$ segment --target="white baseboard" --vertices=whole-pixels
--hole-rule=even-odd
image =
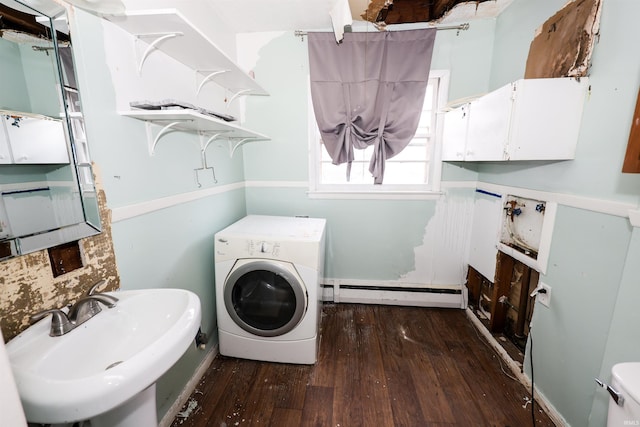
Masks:
[[[509,368],[517,380],[527,389],[531,391],[531,381],[522,371],[520,365],[515,362],[482,323],[473,313],[468,307],[465,312],[472,323],[488,342],[494,351],[500,356],[503,361]],[[566,426],[567,424],[563,417],[557,411],[548,401],[543,394],[540,394],[534,384],[535,401],[549,416],[556,426]]]
[[[176,417],[193,392],[203,376],[217,355],[218,353],[218,346],[216,345],[211,347],[189,381],[176,400],[163,417],[159,423],[159,427],[170,427]]]
[[[467,308],[467,288],[462,285],[431,285],[407,283],[392,281],[374,281],[343,279],[324,279],[322,286],[322,295],[323,301],[332,301],[338,303],[354,303],[430,307],[449,308]]]

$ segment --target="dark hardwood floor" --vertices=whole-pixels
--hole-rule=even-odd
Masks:
[[[502,372],[499,358],[476,332],[463,310],[346,304],[324,304],[323,311],[319,359],[314,366],[259,362],[217,356],[172,426],[267,426],[278,427],[301,426],[363,427],[424,426],[532,426],[530,392]],[[536,426],[554,426],[553,421],[535,404]]]

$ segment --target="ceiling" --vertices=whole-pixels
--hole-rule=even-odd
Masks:
[[[341,10],[353,20],[353,28],[367,27],[367,21],[375,24],[377,28],[382,29],[387,25],[413,23],[450,24],[468,22],[473,20],[494,17],[500,14],[514,0],[203,0],[95,0],[56,0],[66,1],[81,8],[99,13],[120,13],[126,10],[174,7],[200,15],[204,15],[212,11],[235,33],[273,31],[310,30],[327,30],[332,28],[330,12],[334,7],[341,6]],[[16,23],[11,23],[7,10],[0,10],[0,28],[12,28]],[[30,4],[42,8],[43,0],[25,0]],[[20,24],[24,24],[24,19],[20,18]],[[33,29],[20,28],[29,32]],[[51,4],[56,4],[47,0]]]
[[[348,1],[354,26],[365,25],[365,20],[370,22],[383,21],[388,25],[401,23],[430,22],[436,24],[458,23],[497,16],[514,0],[206,0],[209,4],[231,29],[237,32],[283,31],[299,29],[304,30],[323,30],[331,28],[330,11],[338,1]]]

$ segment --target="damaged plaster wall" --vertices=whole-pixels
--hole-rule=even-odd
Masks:
[[[591,57],[595,41],[599,31],[601,0],[573,0],[567,4],[536,30],[535,36],[530,46],[529,55],[526,63],[525,78],[583,77],[588,75]]]
[[[436,202],[435,213],[429,220],[425,228],[422,245],[414,248],[415,269],[401,276],[401,282],[437,285],[459,285],[465,283],[466,277],[466,261],[468,256],[473,217],[474,201],[473,190],[467,189],[447,190],[447,195]]]
[[[81,240],[80,244],[84,267],[54,278],[47,250],[40,251],[10,259],[0,263],[0,326],[6,343],[29,326],[29,317],[39,311],[62,307],[76,300],[94,284],[103,279],[107,281],[107,285],[100,288],[101,291],[118,289],[120,285],[111,235],[111,211],[107,208],[106,197],[100,181],[96,180],[96,185],[102,228],[102,233]]]

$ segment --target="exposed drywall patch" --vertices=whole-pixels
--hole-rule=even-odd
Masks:
[[[414,248],[415,264],[415,270],[402,276],[401,281],[411,283],[416,283],[434,285],[456,285],[465,283],[466,271],[466,264],[473,219],[474,197],[470,190],[450,190],[446,196],[437,202],[434,216],[430,219],[426,226],[422,245]]]
[[[526,65],[525,78],[587,77],[593,47],[599,31],[601,0],[572,0],[536,30],[536,34],[530,46],[529,54]]]
[[[37,252],[0,262],[0,325],[5,341],[8,341],[29,326],[29,316],[39,311],[54,308],[59,308],[78,299],[90,286],[103,279],[107,281],[107,285],[99,290],[116,290],[121,286],[117,269],[111,234],[111,212],[107,207],[106,196],[96,172],[96,186],[102,226],[102,233],[80,241],[85,263],[84,267],[54,278],[47,250]]]

